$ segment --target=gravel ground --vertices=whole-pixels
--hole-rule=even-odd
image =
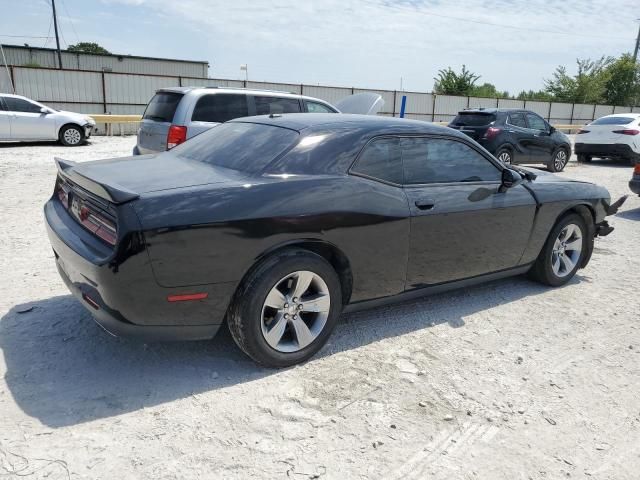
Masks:
[[[210,342],[147,345],[106,335],[68,293],[57,273],[43,225],[42,206],[53,187],[55,172],[52,156],[84,160],[129,154],[136,139],[95,137],[89,146],[69,149],[52,145],[0,146],[0,289],[0,478],[213,478],[236,479],[262,478],[506,479],[637,479],[640,468],[640,298],[638,294],[640,199],[633,196],[611,221],[617,231],[597,242],[592,262],[563,288],[550,289],[520,278],[498,281],[405,304],[345,316],[326,347],[307,364],[279,372],[258,368],[241,354],[226,331]],[[603,162],[579,166],[574,160],[562,175],[595,181],[608,187],[614,197],[627,193],[630,167]]]

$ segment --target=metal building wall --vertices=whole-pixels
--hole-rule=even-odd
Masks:
[[[79,70],[106,71],[125,73],[170,75],[175,76],[208,77],[208,66],[207,62],[189,61],[180,61],[168,59],[156,59],[140,57],[132,57],[125,55],[96,55],[63,51],[61,55],[64,69]],[[22,66],[32,64],[47,68],[58,68],[56,50],[32,48],[25,48],[7,45],[3,45],[8,65]]]

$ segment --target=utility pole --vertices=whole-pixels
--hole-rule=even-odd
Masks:
[[[55,4],[55,0],[51,0],[53,12],[53,19],[55,35],[56,39],[57,53],[59,65],[59,69],[62,69],[62,62],[60,46],[58,30],[56,10]]]
[[[635,46],[633,57],[634,63],[636,63],[637,62],[637,58],[640,45],[640,24],[639,26],[638,33]]]

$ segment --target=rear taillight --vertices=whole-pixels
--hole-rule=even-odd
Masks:
[[[636,135],[640,134],[640,130],[632,129],[625,129],[621,130],[614,130],[613,133],[627,135]]]
[[[69,210],[69,214],[85,228],[110,245],[115,246],[117,241],[117,230],[116,223],[113,217],[89,201],[80,196],[65,182],[59,178],[56,187],[56,195],[65,209]]]
[[[496,127],[489,127],[486,132],[484,136],[485,139],[490,140],[496,137],[501,131],[501,129]]]
[[[640,175],[640,163],[636,163],[634,167],[634,175]]]
[[[171,125],[168,132],[167,137],[167,151],[182,143],[186,141],[187,135],[187,127],[183,126]]]
[[[582,129],[578,130],[577,134],[585,134],[591,132],[588,130],[587,130]]]

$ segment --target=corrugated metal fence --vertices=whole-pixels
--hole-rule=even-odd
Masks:
[[[398,116],[403,95],[407,96],[405,117],[427,121],[450,121],[461,109],[479,107],[524,108],[535,112],[553,123],[562,124],[582,124],[611,113],[640,112],[640,107],[625,107],[609,105],[577,104],[506,99],[484,98],[437,95],[430,93],[364,89],[298,84],[276,83],[203,78],[69,70],[12,66],[8,75],[3,65],[0,71],[0,92],[11,92],[9,75],[12,79],[17,93],[42,102],[54,108],[75,111],[83,113],[141,114],[157,88],[173,86],[203,86],[240,87],[288,91],[315,97],[334,103],[348,95],[363,92],[376,92],[383,96],[385,103],[381,115]],[[135,131],[135,125],[128,125],[124,132],[131,133]]]

